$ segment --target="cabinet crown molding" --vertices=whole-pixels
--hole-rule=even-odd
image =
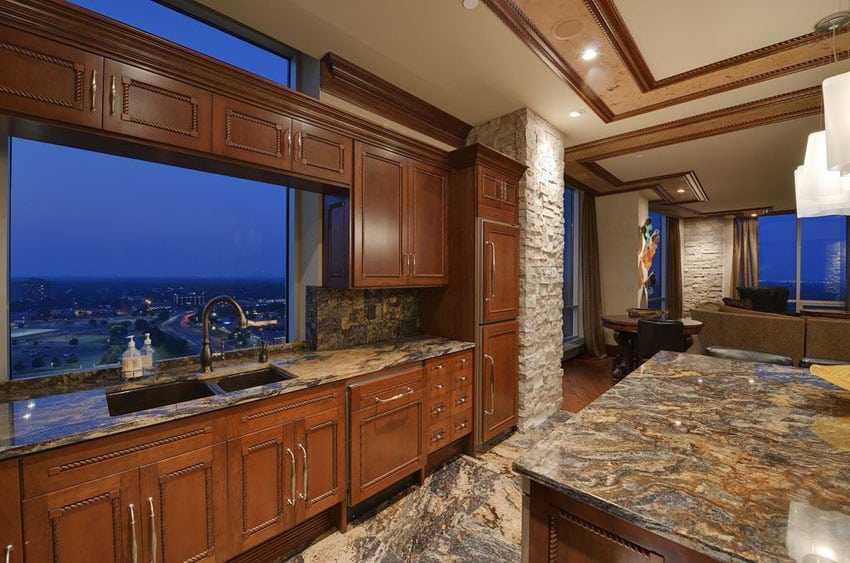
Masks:
[[[486,145],[477,143],[449,153],[448,160],[450,168],[454,169],[477,165],[483,165],[503,173],[517,181],[521,178],[528,166]]]

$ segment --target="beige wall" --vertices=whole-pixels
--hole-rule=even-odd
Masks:
[[[602,311],[598,314],[625,314],[627,308],[637,307],[638,289],[638,279],[637,266],[640,243],[639,227],[648,215],[648,200],[638,192],[630,192],[615,195],[596,197],[596,204],[602,299]],[[606,342],[614,346],[613,332],[606,329]]]

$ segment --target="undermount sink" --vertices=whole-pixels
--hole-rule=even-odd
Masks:
[[[106,393],[106,398],[110,416],[116,416],[183,402],[214,395],[213,391],[203,382],[199,380],[184,380],[130,390]]]
[[[272,366],[267,366],[256,370],[243,372],[227,376],[217,380],[214,384],[218,386],[223,392],[231,392],[283,381],[293,377]]]

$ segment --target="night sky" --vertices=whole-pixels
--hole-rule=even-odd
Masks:
[[[282,187],[15,138],[12,143],[11,232],[11,273],[13,277],[90,277],[129,278],[148,277],[281,278],[285,276],[287,190]],[[147,0],[122,1],[86,0],[80,4],[178,42],[285,83],[288,72],[286,60],[198,23],[187,25],[185,17]]]

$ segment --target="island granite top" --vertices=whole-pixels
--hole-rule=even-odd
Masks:
[[[801,561],[811,553],[825,558],[816,561],[850,562],[850,394],[811,375],[807,370],[668,352],[663,351],[531,448],[513,467],[521,474],[552,489],[722,561]]]
[[[214,373],[199,375],[196,362],[178,362],[176,367],[160,371],[157,375],[105,388],[100,386],[76,390],[57,379],[57,394],[46,393],[43,389],[29,397],[18,391],[0,391],[0,460],[12,457],[213,411],[235,405],[343,380],[401,365],[473,348],[474,343],[429,337],[417,337],[391,342],[330,351],[288,350],[270,354],[269,362],[294,377],[284,381],[118,416],[109,416],[105,391],[114,391],[178,380],[217,378],[230,374],[254,370],[264,366],[255,361],[233,360],[216,363]]]

